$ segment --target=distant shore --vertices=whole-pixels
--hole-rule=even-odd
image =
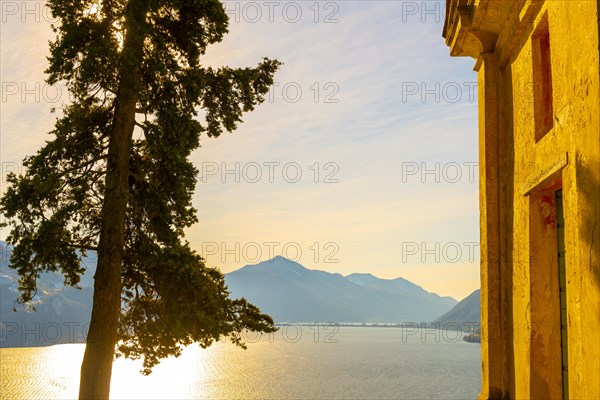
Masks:
[[[461,332],[465,333],[462,339],[466,342],[471,343],[481,343],[480,327],[479,323],[457,322],[449,322],[445,323],[439,322],[412,322],[390,323],[359,323],[337,322],[279,322],[274,325],[279,327],[290,326],[324,326],[378,328],[407,328],[411,329],[446,330]]]
[[[312,326],[316,325],[327,326],[329,325],[343,327],[368,327],[391,328],[410,328],[433,329],[456,330],[470,333],[471,332],[479,332],[479,323],[459,322],[409,322],[389,323],[385,322],[373,323],[332,322],[276,322],[274,326],[290,326],[294,325],[303,326]]]

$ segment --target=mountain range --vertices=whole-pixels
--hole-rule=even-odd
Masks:
[[[267,261],[245,266],[224,276],[233,298],[244,297],[273,317],[276,322],[295,322],[390,323],[431,321],[448,312],[458,303],[455,299],[431,293],[403,278],[382,279],[369,274],[356,273],[345,276],[340,274],[308,269],[295,262],[279,256]],[[85,334],[91,311],[95,265],[95,254],[82,261],[88,270],[82,277],[79,289],[64,286],[62,276],[58,273],[43,273],[38,280],[38,291],[32,303],[36,311],[14,302],[18,295],[18,272],[8,267],[11,250],[5,243],[0,242],[3,251],[0,260],[0,347],[20,347],[81,341]]]
[[[276,322],[380,322],[395,323],[409,321],[430,321],[449,310],[458,302],[454,299],[431,293],[403,278],[381,279],[369,274],[353,274],[346,276],[335,273],[308,269],[296,262],[278,256],[270,260],[253,265],[249,265],[225,275],[226,282],[234,298],[244,297],[273,317]]]
[[[81,276],[80,289],[64,286],[64,279],[61,274],[52,272],[44,273],[38,278],[38,290],[29,308],[17,303],[19,275],[16,270],[8,267],[11,252],[11,247],[0,241],[0,347],[22,347],[39,346],[62,343],[79,342],[83,341],[90,318],[93,290],[93,273],[95,269],[95,260],[91,258],[83,258],[82,263],[87,269],[86,273]]]

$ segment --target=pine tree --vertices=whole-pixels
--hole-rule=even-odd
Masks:
[[[9,187],[0,202],[0,209],[11,229],[7,241],[14,245],[10,266],[20,273],[20,301],[27,302],[35,296],[37,279],[44,271],[61,271],[65,284],[76,287],[84,270],[80,259],[93,249],[97,254],[92,315],[81,372],[80,399],[108,398],[114,354],[143,359],[145,374],[164,357],[179,354],[184,346],[197,342],[205,348],[224,335],[243,348],[242,330],[274,332],[273,320],[244,299],[231,300],[220,271],[207,267],[184,239],[184,229],[198,222],[192,200],[198,171],[188,159],[190,152],[199,147],[201,133],[213,138],[235,129],[243,114],[263,102],[280,62],[265,58],[254,68],[203,67],[200,60],[208,45],[221,41],[228,28],[228,18],[219,0],[47,0],[53,16],[59,22],[52,27],[57,36],[50,46],[47,83],[67,85],[73,102],[64,106],[46,145],[23,162],[26,172],[8,177]]]

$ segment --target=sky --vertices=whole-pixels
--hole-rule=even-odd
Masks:
[[[388,279],[403,277],[433,292],[462,299],[479,287],[479,252],[477,146],[477,79],[471,58],[451,58],[442,36],[446,1],[228,1],[224,3],[230,18],[229,33],[220,44],[210,46],[203,61],[204,65],[242,67],[256,65],[264,56],[284,62],[264,103],[246,116],[236,131],[214,139],[203,136],[200,147],[191,157],[200,172],[194,202],[200,221],[185,233],[191,246],[206,258],[207,264],[227,272],[280,255],[301,263],[307,268],[347,274],[361,272]],[[1,83],[0,148],[3,192],[8,171],[21,170],[21,160],[42,146],[55,121],[50,109],[68,102],[67,90],[44,83],[51,17],[43,1],[1,1],[0,6]]]

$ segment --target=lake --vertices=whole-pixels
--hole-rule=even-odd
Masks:
[[[111,393],[112,399],[283,399],[309,398],[317,399],[476,399],[481,386],[480,357],[480,345],[461,341],[462,333],[450,331],[418,330],[403,328],[309,326],[294,325],[282,328],[274,334],[258,336],[247,334],[248,350],[242,350],[229,343],[219,342],[204,351],[196,346],[187,347],[179,358],[169,358],[156,367],[150,377],[139,374],[140,362],[118,359],[114,363]],[[0,397],[8,399],[54,399],[77,398],[79,371],[84,349],[83,344],[68,344],[47,347],[0,349]]]

